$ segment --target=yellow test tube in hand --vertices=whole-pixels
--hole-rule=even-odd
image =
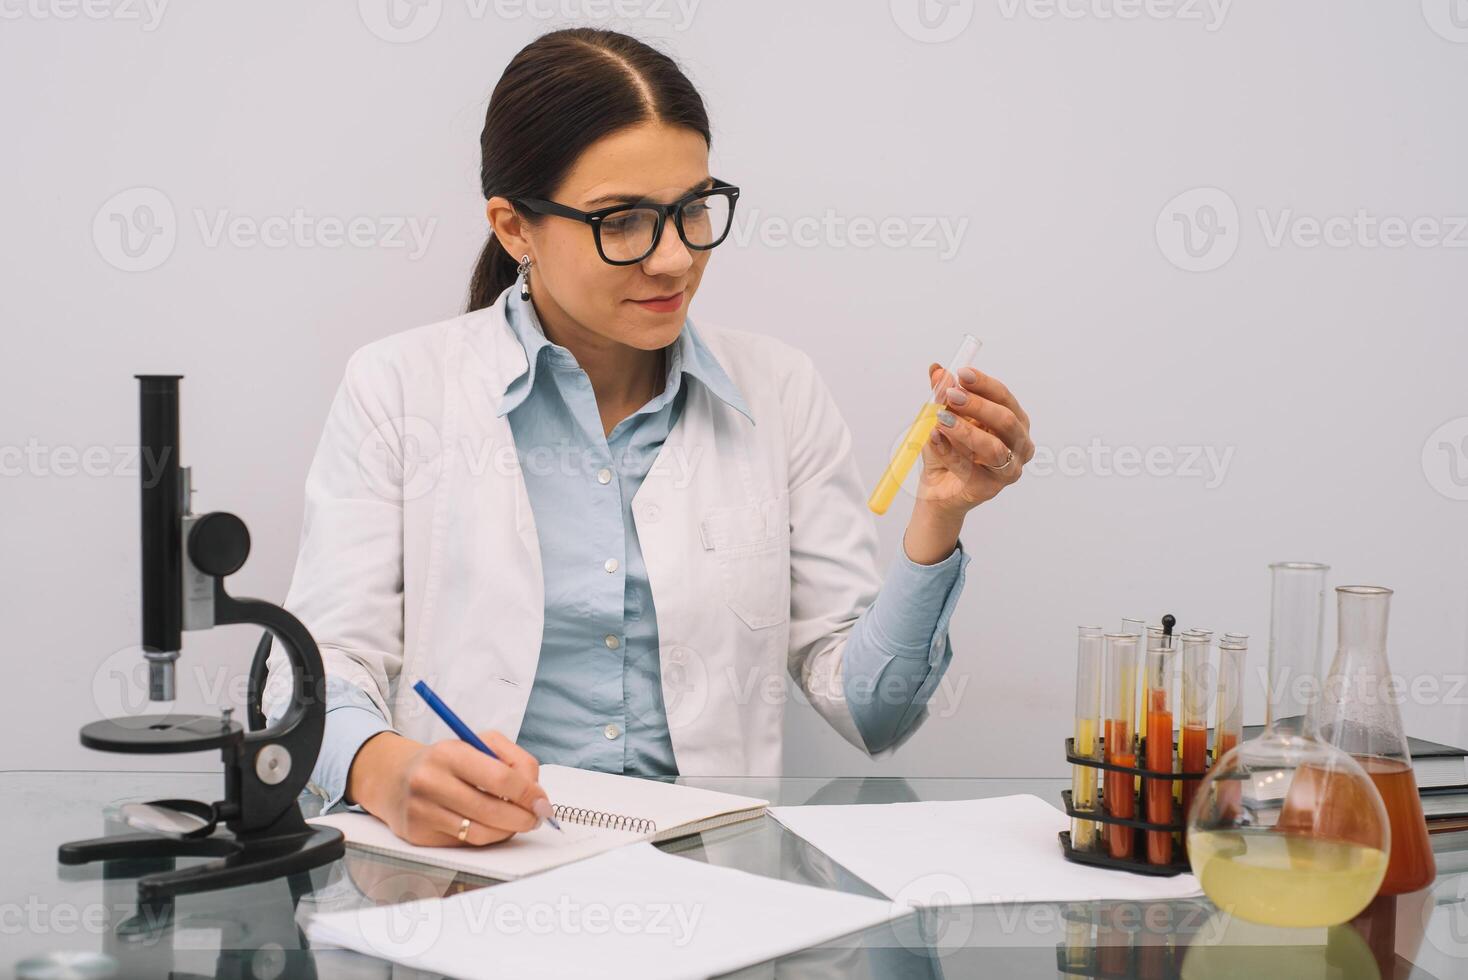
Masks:
[[[886,512],[914,464],[919,457],[937,422],[937,413],[945,406],[947,389],[959,385],[957,378],[960,369],[970,366],[982,343],[971,334],[965,334],[959,348],[933,387],[931,399],[925,402],[894,453],[868,502],[869,509],[880,516]]]

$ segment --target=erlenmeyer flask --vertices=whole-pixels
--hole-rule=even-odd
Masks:
[[[1386,895],[1404,894],[1428,886],[1436,876],[1435,864],[1388,663],[1386,645],[1391,589],[1372,586],[1343,586],[1336,589],[1338,608],[1338,649],[1319,704],[1317,728],[1321,739],[1350,754],[1369,774],[1384,800],[1390,824],[1392,844],[1387,870],[1379,893]]]
[[[1290,927],[1332,926],[1350,920],[1372,901],[1386,871],[1391,835],[1381,796],[1364,769],[1347,754],[1317,738],[1314,729],[1320,682],[1320,649],[1326,566],[1304,562],[1271,565],[1273,590],[1268,677],[1269,701],[1265,733],[1226,752],[1202,781],[1189,812],[1188,860],[1209,898],[1223,910],[1256,924]]]

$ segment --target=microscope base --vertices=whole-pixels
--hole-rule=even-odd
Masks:
[[[58,861],[67,865],[126,860],[210,856],[221,859],[196,866],[144,875],[137,882],[139,902],[150,903],[171,900],[174,896],[228,888],[276,879],[326,865],[344,855],[344,841],[341,832],[332,828],[308,828],[302,831],[239,839],[225,829],[207,838],[177,838],[151,833],[116,835],[62,844],[58,850]]]

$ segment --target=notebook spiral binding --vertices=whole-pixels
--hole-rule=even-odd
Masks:
[[[559,820],[577,824],[642,833],[656,833],[657,829],[656,823],[652,820],[613,813],[557,804],[552,804],[553,815]]]

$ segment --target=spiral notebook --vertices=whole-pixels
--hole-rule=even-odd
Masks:
[[[552,801],[561,832],[547,825],[494,844],[478,847],[428,847],[402,841],[381,820],[364,812],[345,812],[314,818],[309,823],[341,829],[350,848],[498,880],[513,880],[639,841],[661,842],[761,816],[769,804],[767,800],[624,775],[605,773],[556,765],[541,766],[539,782]]]

